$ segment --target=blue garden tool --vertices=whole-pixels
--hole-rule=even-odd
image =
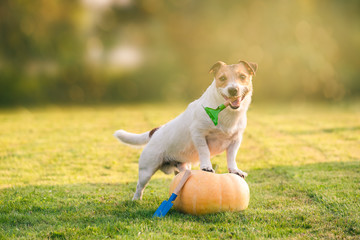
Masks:
[[[184,174],[179,183],[170,197],[168,201],[163,201],[159,207],[155,212],[153,216],[154,217],[164,217],[173,205],[172,201],[173,202],[175,200],[179,193],[182,188],[190,176],[191,175],[191,171],[190,170],[186,170]]]

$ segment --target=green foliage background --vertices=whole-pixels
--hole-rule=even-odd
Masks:
[[[190,100],[198,97],[212,81],[207,69],[218,60],[234,63],[241,59],[257,62],[260,66],[255,81],[255,101],[284,100],[327,100],[336,101],[356,98],[360,92],[360,27],[360,1],[319,1],[287,1],[283,0],[267,1],[221,1],[209,0],[205,1],[111,0],[106,1],[38,0],[29,1],[13,0],[2,0],[0,4],[0,106],[54,103],[100,103],[130,101]]]

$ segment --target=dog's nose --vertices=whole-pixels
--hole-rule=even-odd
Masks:
[[[229,94],[232,96],[236,96],[238,92],[238,89],[234,87],[230,87],[228,90]]]

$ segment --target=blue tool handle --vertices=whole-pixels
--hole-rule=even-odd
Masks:
[[[169,202],[171,202],[175,200],[177,196],[177,194],[173,193],[172,194],[169,199]]]

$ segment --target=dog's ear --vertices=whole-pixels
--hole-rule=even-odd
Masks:
[[[242,60],[240,60],[239,63],[243,63],[246,66],[247,70],[251,73],[249,74],[255,75],[256,72],[258,68],[258,65],[255,63],[249,62]]]
[[[210,73],[214,73],[215,76],[216,74],[221,67],[226,65],[227,64],[221,61],[219,61],[215,63],[211,68],[209,72]]]

